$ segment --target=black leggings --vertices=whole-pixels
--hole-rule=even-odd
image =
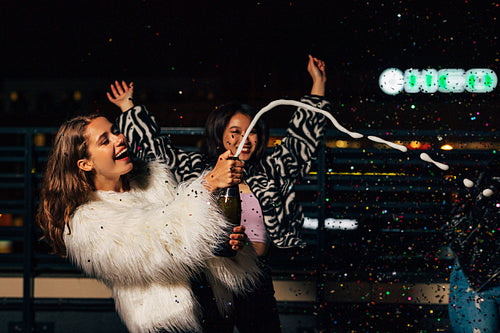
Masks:
[[[281,333],[281,328],[274,288],[272,278],[271,269],[267,262],[266,257],[259,257],[258,263],[262,273],[259,284],[255,290],[248,294],[234,297],[234,311],[229,315],[224,316],[219,313],[212,290],[206,278],[203,274],[192,280],[192,288],[195,295],[202,308],[203,316],[202,322],[204,333],[233,333],[235,325],[240,333]]]
[[[192,290],[201,306],[202,310],[202,319],[203,333],[233,333],[234,320],[228,316],[222,316],[218,310],[212,289],[204,274],[201,274],[191,281]]]
[[[263,274],[260,280],[257,289],[246,295],[236,297],[235,302],[236,311],[235,314],[235,323],[240,333],[252,333],[256,332],[263,333],[281,333],[281,328],[278,309],[276,300],[274,296],[275,293],[272,279],[271,268],[267,262],[266,257],[259,257],[259,265]]]

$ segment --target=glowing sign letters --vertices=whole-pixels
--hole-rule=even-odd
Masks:
[[[472,69],[465,71],[462,69],[443,69],[439,70],[433,69],[426,69],[422,70],[414,69],[408,69],[403,72],[396,68],[388,68],[382,72],[379,78],[379,85],[383,92],[390,95],[395,95],[403,91],[410,93],[416,93],[420,92],[427,93],[433,93],[437,92],[448,93],[460,93],[466,91],[473,93],[482,93],[491,92],[497,86],[498,80],[496,73],[493,70],[480,68]]]

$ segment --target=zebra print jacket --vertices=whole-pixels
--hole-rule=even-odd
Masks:
[[[260,203],[267,232],[274,245],[280,248],[293,247],[297,246],[304,247],[305,243],[301,240],[300,233],[303,222],[303,213],[302,208],[296,198],[294,187],[298,180],[309,172],[312,162],[316,159],[317,153],[324,136],[326,125],[326,118],[321,114],[301,108],[297,108],[293,115],[281,144],[274,147],[258,164],[245,166],[244,177],[247,184]],[[127,137],[132,155],[136,158],[146,161],[159,160],[167,164],[179,182],[197,177],[205,170],[212,167],[205,162],[200,153],[188,152],[172,146],[168,136],[160,134],[161,130],[153,115],[148,112],[144,106],[136,106],[118,116],[117,125],[121,132]],[[302,102],[330,112],[331,108],[330,103],[322,97],[314,95],[307,95],[301,98]]]

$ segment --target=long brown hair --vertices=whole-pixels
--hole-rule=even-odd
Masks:
[[[49,243],[54,253],[64,256],[66,255],[66,249],[63,239],[63,232],[71,216],[77,207],[89,200],[89,195],[94,189],[93,174],[85,172],[77,166],[77,161],[84,158],[88,158],[88,153],[86,141],[84,134],[87,125],[94,119],[102,116],[97,114],[85,116],[78,116],[64,123],[56,135],[54,144],[48,160],[40,195],[40,203],[36,220],[44,233],[44,237]]]

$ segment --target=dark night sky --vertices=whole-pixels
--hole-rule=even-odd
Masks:
[[[88,77],[133,80],[161,79],[172,80],[190,78],[193,82],[218,81],[217,86],[211,87],[217,97],[213,103],[239,98],[259,106],[283,96],[297,98],[309,88],[310,83],[305,69],[307,53],[311,53],[327,61],[329,97],[334,104],[352,109],[345,120],[353,126],[388,127],[390,123],[377,121],[382,112],[392,118],[406,106],[417,103],[416,112],[424,113],[425,127],[468,127],[469,123],[434,123],[436,108],[447,104],[446,110],[459,108],[465,120],[472,109],[488,107],[489,116],[473,125],[481,131],[489,120],[487,131],[492,129],[493,114],[499,111],[496,90],[490,94],[416,95],[386,96],[378,88],[378,77],[381,71],[389,67],[406,68],[489,68],[500,74],[498,30],[499,8],[498,1],[433,0],[385,1],[335,1],[331,0],[285,1],[158,1],[143,0],[122,1],[5,1],[1,2],[1,55],[0,78],[7,81],[27,78],[76,80]],[[419,127],[423,123],[409,118],[405,128]],[[400,105],[396,111],[387,104]]]
[[[210,1],[91,1],[2,1],[2,29],[4,50],[2,55],[9,66],[2,66],[2,74],[12,76],[75,76],[106,73],[113,75],[127,71],[131,74],[150,75],[168,75],[172,66],[189,75],[211,75],[217,73],[215,67],[219,65],[220,74],[225,75],[224,67],[236,68],[250,65],[278,71],[311,51],[328,60],[332,67],[346,65],[358,69],[370,70],[388,66],[453,66],[458,67],[498,65],[498,5],[488,1],[421,1],[347,1],[340,4],[336,1],[234,1],[230,2]]]

